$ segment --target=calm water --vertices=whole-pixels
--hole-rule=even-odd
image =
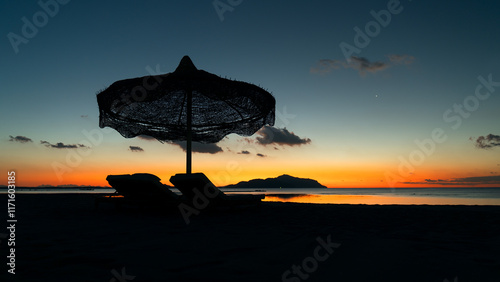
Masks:
[[[295,188],[281,189],[277,188],[261,189],[245,189],[223,188],[221,190],[228,194],[266,194],[265,201],[295,202],[300,203],[321,203],[325,204],[329,203],[346,204],[366,204],[370,205],[377,204],[385,205],[390,204],[414,204],[419,205],[423,204],[432,205],[500,205],[500,188],[393,188],[354,188],[320,189],[305,189]],[[43,189],[38,188],[17,188],[15,193],[113,193],[115,189],[100,189],[84,190],[77,188]],[[6,189],[2,188],[0,193],[6,193]],[[174,192],[179,193],[175,188]]]
[[[500,188],[393,188],[357,188],[349,189],[287,189],[286,193],[281,192],[282,189],[267,189],[265,201],[297,202],[306,203],[327,203],[350,204],[380,204],[384,205],[388,204],[441,205],[500,205]]]

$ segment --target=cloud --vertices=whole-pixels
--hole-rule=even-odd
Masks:
[[[489,185],[493,184],[496,185],[500,185],[500,176],[497,175],[493,176],[484,176],[474,177],[454,178],[445,180],[441,179],[426,179],[422,182],[401,182],[404,184],[433,184],[446,186],[453,185],[465,185],[472,186]]]
[[[137,138],[148,141],[152,141],[157,140],[156,138],[146,135],[138,135]]]
[[[409,65],[413,63],[415,59],[416,58],[410,55],[397,55],[393,54],[391,55],[387,55],[387,58],[388,56],[390,62],[394,65],[404,64],[405,65]]]
[[[500,176],[481,176],[479,177],[475,177],[457,178],[452,180],[452,182],[460,182],[468,184],[500,184]]]
[[[144,150],[144,149],[138,146],[129,146],[129,149],[133,152],[143,152]]]
[[[347,68],[351,68],[357,70],[362,76],[366,75],[366,71],[367,72],[375,73],[386,69],[390,66],[386,63],[378,61],[374,62],[370,62],[368,59],[361,57],[352,56],[351,59],[351,63],[350,61],[346,67]]]
[[[287,145],[292,146],[305,144],[309,144],[312,140],[308,138],[301,138],[293,133],[289,131],[285,128],[281,129],[269,126],[264,126],[256,133],[263,137],[257,137],[257,141],[259,144],[266,145],[272,144]]]
[[[475,142],[475,146],[480,149],[490,149],[495,147],[500,146],[500,136],[498,135],[489,134],[486,136],[481,136],[479,137],[474,141],[472,137],[469,139]]]
[[[413,63],[416,58],[410,55],[400,55],[392,54],[386,56],[389,60],[388,62],[378,61],[372,62],[366,58],[363,57],[351,56],[348,61],[341,60],[323,59],[319,60],[316,65],[310,68],[310,72],[316,74],[325,74],[330,72],[341,68],[348,69],[353,69],[358,71],[361,76],[365,76],[367,72],[376,73],[387,69],[393,66],[400,65],[409,65]]]
[[[9,135],[10,139],[9,141],[14,142],[24,143],[33,142],[32,139],[29,138],[24,136],[18,136],[12,137],[14,136]]]
[[[46,146],[46,147],[58,149],[67,149],[86,148],[90,148],[82,144],[65,144],[61,142],[55,143],[57,144],[52,144],[47,141],[41,141],[40,143]]]
[[[238,154],[243,154],[248,155],[252,154],[252,153],[246,150],[242,150],[241,152],[238,152]],[[268,156],[263,154],[259,153],[254,154],[259,157],[266,157]]]
[[[425,179],[425,182],[430,183],[434,183],[447,182],[446,180],[440,179],[435,180],[431,179]]]
[[[206,153],[215,154],[223,151],[221,147],[214,143],[206,143],[208,144],[196,142],[192,142],[192,152],[202,153]],[[186,151],[186,141],[171,141],[170,144],[176,145],[180,147],[183,151]]]
[[[88,115],[81,115],[81,118],[88,118]]]

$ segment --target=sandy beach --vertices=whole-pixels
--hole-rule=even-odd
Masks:
[[[94,206],[94,195],[82,194],[59,194],[47,195],[17,194],[16,199],[16,275],[9,274],[5,263],[7,254],[6,241],[2,240],[2,277],[15,281],[264,281],[500,281],[500,206],[416,206],[366,205],[326,205],[265,202],[258,208],[204,212],[192,218],[188,225],[177,210],[162,213],[156,210],[129,208],[118,210],[112,205]],[[2,202],[6,202],[6,195],[1,195]],[[3,222],[8,226],[4,215]]]

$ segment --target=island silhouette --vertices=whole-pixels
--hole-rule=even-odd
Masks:
[[[295,177],[285,174],[284,174],[275,178],[258,179],[254,179],[247,181],[242,181],[236,184],[227,185],[223,188],[328,188],[317,181],[312,179]]]

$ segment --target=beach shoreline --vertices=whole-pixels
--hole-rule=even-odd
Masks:
[[[167,212],[130,207],[117,210],[112,204],[103,204],[96,208],[93,194],[17,194],[16,199],[16,275],[9,274],[4,263],[2,276],[18,281],[114,281],[119,276],[135,281],[439,281],[452,280],[457,277],[459,281],[499,281],[500,275],[500,206],[374,205],[312,204],[264,202],[257,208],[206,211],[192,216],[189,225],[175,208]],[[0,195],[1,202],[7,203],[7,195]],[[7,260],[6,250],[2,255],[2,261]],[[7,225],[5,216],[2,221]]]

